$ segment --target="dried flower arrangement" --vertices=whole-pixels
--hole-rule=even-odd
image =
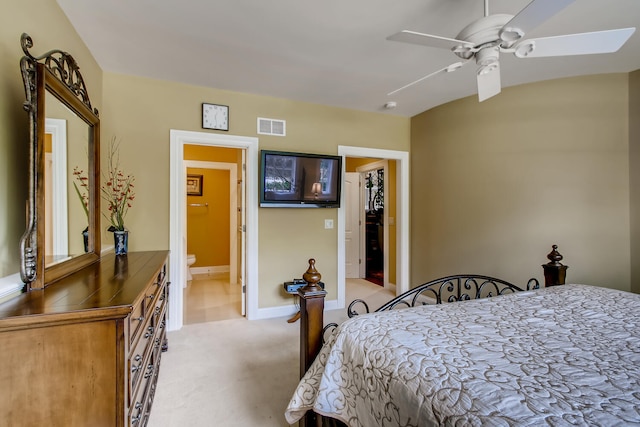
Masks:
[[[83,170],[81,170],[76,166],[73,171],[74,176],[76,181],[73,182],[74,189],[80,200],[85,213],[88,219],[89,214],[88,203],[89,205],[88,190],[88,179]]]
[[[101,187],[101,192],[103,200],[107,203],[107,208],[108,214],[103,214],[111,224],[108,231],[125,231],[124,219],[135,198],[134,185],[135,178],[132,174],[125,175],[120,167],[119,143],[114,137],[110,143],[107,168],[103,173],[104,182]]]

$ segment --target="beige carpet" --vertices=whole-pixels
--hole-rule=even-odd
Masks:
[[[247,426],[274,427],[287,426],[284,416],[284,411],[299,379],[299,322],[288,324],[285,318],[251,321],[240,318],[190,324],[177,331],[168,333],[169,351],[163,354],[157,389],[149,423],[149,427],[176,427],[180,426],[201,427],[238,427]],[[347,286],[347,302],[357,297],[371,302],[370,307],[374,309],[393,296],[392,292],[363,280],[349,280]],[[339,322],[347,318],[345,309],[329,311],[325,314],[325,322]]]

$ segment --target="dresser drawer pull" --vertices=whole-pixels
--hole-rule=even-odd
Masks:
[[[154,332],[154,328],[153,326],[149,326],[147,329],[147,331],[144,336],[145,339],[147,339],[152,336]]]
[[[154,366],[153,364],[149,364],[147,367],[147,371],[144,376],[145,379],[150,377],[153,376],[154,370]]]
[[[140,421],[142,416],[142,412],[143,404],[142,402],[137,401],[134,406],[134,409],[138,411],[138,415],[134,416],[131,417],[131,425],[137,425]]]
[[[138,364],[131,367],[131,372],[134,373],[140,369],[141,369],[141,364],[139,363]],[[134,360],[135,362],[140,362],[142,360],[142,356],[138,354],[138,355],[135,356]]]
[[[149,299],[153,299],[155,298],[155,294],[151,294],[147,296]]]
[[[139,317],[132,319],[140,322],[143,322],[145,320],[144,316],[141,316]]]

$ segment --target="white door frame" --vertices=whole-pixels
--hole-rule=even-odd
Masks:
[[[396,295],[409,290],[409,153],[405,151],[400,151],[348,146],[338,146],[338,154],[343,157],[343,176],[346,168],[344,158],[349,157],[375,158],[397,160],[396,177],[396,266]],[[344,262],[345,258],[345,196],[344,191],[341,196],[341,203],[338,212],[338,245],[337,256],[338,290],[337,308],[345,308],[346,283]]]
[[[187,172],[188,168],[218,170],[229,171],[229,201],[230,213],[229,240],[230,246],[229,280],[231,284],[238,284],[238,265],[237,260],[238,256],[237,243],[237,196],[238,198],[237,190],[238,186],[237,179],[237,163],[230,163],[203,161],[185,160],[184,165],[185,175]],[[216,207],[210,207],[213,209]]]
[[[258,193],[257,189],[258,179],[258,139],[254,137],[247,137],[170,129],[170,250],[169,275],[173,290],[169,295],[169,312],[168,331],[179,330],[183,324],[183,287],[186,282],[186,177],[184,171],[184,145],[198,145],[245,149],[247,153],[246,163],[246,264],[247,318],[251,320],[257,318],[258,308]]]

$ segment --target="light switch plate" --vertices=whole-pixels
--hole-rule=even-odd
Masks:
[[[333,229],[333,220],[331,219],[325,219],[325,229]]]

